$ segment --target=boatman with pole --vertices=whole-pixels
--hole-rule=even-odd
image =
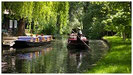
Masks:
[[[84,44],[85,45],[87,46],[90,51],[92,49],[87,45],[89,44],[86,44],[81,38],[83,35],[81,30],[82,29],[78,27],[77,38],[77,42],[79,43],[83,42],[81,43],[85,43]]]
[[[77,41],[78,43],[81,42],[82,32],[80,28],[78,27],[77,37]]]

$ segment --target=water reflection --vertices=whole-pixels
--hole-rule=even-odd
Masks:
[[[5,55],[7,55],[12,54],[16,52],[16,49],[12,48],[6,48],[8,49],[3,48],[2,50],[2,54]]]
[[[16,54],[16,56],[18,59],[22,59],[31,60],[39,57],[45,55],[45,53],[50,52],[48,51],[52,50],[52,48],[45,48],[41,50],[37,49],[39,50],[34,49],[34,51],[32,48],[32,52],[33,51],[35,52],[24,53],[25,51],[19,51],[16,53],[20,53],[21,52],[22,54]],[[27,49],[26,48],[26,50],[27,50]],[[23,53],[22,53],[22,52],[23,52]]]
[[[105,47],[104,49],[101,43],[98,43],[101,45],[99,46],[96,42],[92,41],[90,42],[90,46],[92,49],[91,53],[89,50],[71,49],[67,49],[67,38],[62,37],[64,38],[55,39],[55,42],[52,42],[49,46],[33,47],[31,48],[15,49],[15,52],[7,55],[3,53],[2,60],[2,72],[5,73],[25,73],[80,73],[85,72],[93,67],[93,66],[107,51]]]
[[[79,72],[77,73],[84,72],[86,71],[84,70],[87,70],[90,64],[89,63],[91,60],[91,55],[89,50],[69,50],[68,53],[68,72],[70,73],[74,73]]]
[[[41,48],[38,47],[38,50],[36,49],[37,47],[32,47],[34,48],[27,48],[19,50],[19,48],[16,52],[16,49],[11,48],[8,50],[3,50],[2,65],[2,72],[4,73],[8,72],[6,73],[15,72],[23,72],[23,69],[26,69],[22,66],[25,64],[28,64],[30,62],[34,59],[40,58],[39,57],[44,55],[51,50],[53,49],[51,47],[47,48],[39,47]],[[25,51],[29,50],[28,53]],[[32,53],[31,50],[28,49],[32,49]]]

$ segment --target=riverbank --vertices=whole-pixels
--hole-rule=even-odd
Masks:
[[[94,68],[90,69],[87,73],[131,73],[131,40],[129,40],[123,41],[123,39],[117,36],[107,36],[103,38],[108,41],[110,46],[109,52],[107,53],[108,54],[96,63],[97,64]]]

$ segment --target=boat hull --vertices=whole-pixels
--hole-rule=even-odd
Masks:
[[[89,45],[89,41],[88,40],[84,41],[79,41],[79,42],[76,40],[68,40],[68,45],[66,46],[70,49],[87,49],[88,47],[87,46]]]
[[[23,41],[15,41],[15,45],[14,43],[13,47],[16,48],[29,47],[34,47],[41,46],[47,44],[51,43],[49,42],[51,41],[43,42],[35,42]]]

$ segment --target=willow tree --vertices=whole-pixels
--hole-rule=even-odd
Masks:
[[[69,6],[68,2],[2,2],[2,6],[3,6],[2,10],[4,11],[5,10],[9,10],[9,17],[15,19],[19,20],[18,30],[17,35],[25,35],[25,23],[26,21],[30,24],[29,27],[31,30],[31,22],[34,22],[34,30],[36,29],[35,26],[36,26],[41,30],[45,30],[47,29],[48,31],[52,31],[52,29],[54,30],[54,31],[59,30],[59,34],[60,32],[61,34],[66,31],[62,30],[67,26],[67,22],[68,14]],[[59,27],[56,27],[57,22],[59,22]],[[58,15],[60,16],[58,20]],[[58,29],[56,29],[56,28],[60,28]],[[51,28],[47,28],[50,27],[51,27]],[[54,29],[52,28],[55,28],[55,29]]]
[[[56,16],[54,15],[55,13],[53,10],[53,3],[51,2],[34,2],[34,4],[33,17],[35,26],[39,27],[36,29],[41,30],[36,33],[43,32],[47,32],[47,33],[50,32],[50,34],[52,30],[51,29],[55,30],[53,29],[54,27],[55,22],[56,24],[56,18],[55,20]],[[35,31],[35,28],[34,29]],[[48,31],[47,30],[48,28]]]
[[[43,10],[40,14],[44,14],[42,15],[41,16],[45,15],[43,16],[45,17],[40,18],[42,17],[40,17],[38,21],[39,23],[39,30],[40,30],[45,33],[50,34],[54,34],[59,33],[57,34],[62,34],[66,32],[66,29],[65,29],[68,25],[67,26],[67,22],[69,15],[68,14],[69,6],[68,2],[42,2],[44,3],[47,5],[42,4],[44,5],[42,6],[41,7]],[[40,9],[39,7],[39,10],[36,11],[40,11]]]
[[[57,7],[54,7],[56,13],[57,19],[57,20],[56,24],[58,28],[57,27],[58,31],[57,33],[62,34],[66,31],[64,30],[68,30],[64,28],[67,28],[67,23],[69,15],[68,16],[69,7],[69,3],[67,2],[56,2],[53,4]]]
[[[11,19],[15,19],[19,20],[18,30],[17,35],[25,35],[25,22],[27,19],[30,23],[32,20],[32,14],[33,6],[33,2],[2,2],[2,3],[4,7],[4,8],[1,9],[4,10],[9,10],[9,16]]]

